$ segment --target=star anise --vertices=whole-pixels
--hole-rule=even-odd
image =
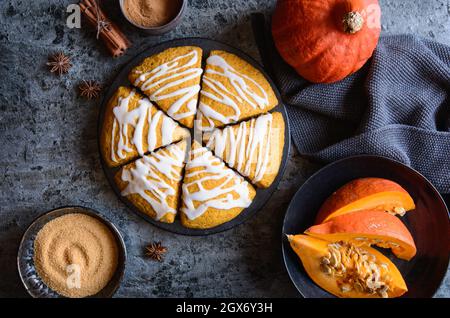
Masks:
[[[47,63],[46,63],[52,73],[57,73],[58,75],[62,75],[63,73],[67,73],[72,66],[70,62],[70,58],[67,56],[62,52],[58,52],[49,57],[49,59]]]
[[[95,81],[89,80],[83,80],[81,84],[78,86],[80,94],[80,96],[84,97],[88,99],[93,99],[98,97],[101,90],[102,89],[102,85]]]
[[[154,242],[152,243],[146,247],[146,255],[152,259],[160,262],[163,260],[164,255],[167,251],[167,248],[163,246],[162,246],[161,242]]]

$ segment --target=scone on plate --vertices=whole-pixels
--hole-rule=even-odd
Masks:
[[[125,196],[142,212],[159,221],[169,223],[173,223],[179,206],[179,194],[181,186],[182,174],[186,155],[187,141],[183,140],[175,144],[162,148],[131,163],[124,166],[115,176],[115,181],[123,196]]]
[[[207,60],[206,65],[205,72],[202,79],[202,88],[200,94],[200,100],[197,115],[198,125],[199,129],[206,131],[211,130],[215,127],[222,127],[266,112],[275,107],[278,103],[276,96],[269,83],[261,72],[245,61],[233,54],[217,50],[212,50]]]
[[[252,185],[231,169],[227,167],[220,159],[216,157],[206,148],[201,146],[198,142],[194,141],[191,150],[190,159],[186,165],[185,174],[182,189],[182,194],[181,221],[182,225],[189,228],[206,229],[214,227],[229,221],[237,216],[246,208],[251,204],[256,193]]]
[[[108,166],[112,167],[121,165],[160,147],[180,140],[189,136],[189,131],[181,126],[151,103],[148,99],[129,87],[119,87],[106,106],[105,116],[103,123],[100,144],[102,155]]]
[[[242,175],[249,178],[256,186],[263,188],[269,187],[277,176],[282,158],[284,143],[285,124],[282,114],[277,112],[261,115],[256,118],[222,129],[217,128],[209,134],[204,134],[204,141],[206,141],[206,146],[213,151],[215,155],[223,159],[226,164],[235,169]]]
[[[192,128],[196,112],[201,75],[203,71],[201,67],[202,53],[201,48],[193,46],[184,46],[166,49],[164,51],[144,59],[141,64],[132,69],[129,75],[129,79],[132,84],[137,87],[171,117],[187,127]]]

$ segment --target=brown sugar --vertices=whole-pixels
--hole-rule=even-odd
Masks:
[[[94,295],[106,286],[116,271],[118,259],[118,248],[115,238],[107,226],[96,218],[80,213],[72,213],[56,218],[49,222],[39,231],[34,243],[34,262],[38,274],[46,285],[61,295],[68,297],[74,297],[79,298]]]
[[[156,27],[164,25],[171,21],[178,14],[183,0],[123,0],[123,9],[126,17],[138,25],[144,27]]]

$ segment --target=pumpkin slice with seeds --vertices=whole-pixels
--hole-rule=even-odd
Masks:
[[[394,264],[386,257],[375,249],[368,247],[357,247],[351,244],[342,242],[332,243],[309,236],[308,235],[288,235],[288,239],[292,248],[300,258],[306,272],[315,283],[325,290],[338,297],[347,298],[392,298],[402,296],[407,290],[407,286],[401,274]]]
[[[415,205],[413,199],[405,189],[398,184],[390,180],[379,178],[361,178],[352,181],[344,185],[335,192],[324,202],[319,211],[315,223],[318,224],[328,221],[339,215],[360,210],[365,210],[369,209],[385,211],[391,214],[403,216],[406,211],[414,209]]]
[[[385,248],[390,248],[395,255],[402,259],[409,260],[416,255],[416,247],[412,235],[400,219],[383,211],[371,210],[364,210],[340,215],[327,222],[310,227],[304,233],[327,241],[334,242],[341,241],[350,242],[357,246],[369,246],[373,244]]]

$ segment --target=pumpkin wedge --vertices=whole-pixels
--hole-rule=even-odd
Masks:
[[[402,296],[407,290],[407,286],[401,274],[394,264],[382,254],[373,248],[367,247],[356,247],[347,243],[332,243],[309,236],[305,235],[288,235],[290,245],[299,257],[307,273],[314,282],[322,288],[338,297],[349,298],[392,298]]]
[[[400,219],[383,211],[371,210],[364,210],[340,215],[331,219],[330,221],[317,225],[311,227],[305,231],[305,234],[321,239],[332,242],[342,241],[351,243],[356,246],[369,246],[373,244],[385,248],[390,248],[397,257],[405,260],[409,260],[416,255],[416,247],[412,236],[409,231]]]
[[[390,180],[379,178],[361,178],[352,181],[344,185],[331,195],[323,204],[320,209],[316,218],[315,224],[319,224],[328,221],[334,217],[347,213],[365,209],[380,210],[393,214],[402,215],[407,211],[414,209],[415,205],[413,200],[407,191],[398,184]]]

